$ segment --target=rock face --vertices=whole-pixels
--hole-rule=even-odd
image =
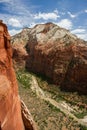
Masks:
[[[18,95],[18,87],[15,74],[12,66],[12,60],[11,58],[12,54],[12,50],[10,44],[10,36],[7,30],[7,26],[4,23],[0,22],[0,124],[1,130],[24,130],[24,127],[21,115],[21,112],[20,99]]]
[[[37,127],[34,121],[33,120],[33,119],[29,111],[23,101],[21,101],[21,106],[22,116],[25,127],[26,130],[37,130]]]
[[[28,35],[30,31],[30,29],[28,28],[26,28],[22,30],[22,32],[12,37],[11,40],[13,52],[13,60],[15,67],[15,69],[20,68],[24,68],[25,66],[25,62],[28,56],[28,54],[25,48],[25,46],[27,43],[29,38]]]
[[[14,56],[13,61],[15,69],[19,68],[22,69],[20,68],[25,68],[26,58],[27,60],[28,54],[26,50],[23,45],[19,44],[20,45],[16,44],[12,46],[13,50],[13,58]],[[18,68],[18,66],[19,66],[19,67]]]
[[[28,34],[27,32],[28,38],[28,42],[29,43],[25,44],[28,55],[26,59],[26,68],[30,71],[32,71],[36,73],[42,74],[50,78],[52,82],[53,82],[59,85],[62,89],[74,91],[76,90],[82,93],[87,94],[87,80],[86,82],[87,76],[87,46],[86,42],[78,38],[67,30],[56,25],[51,23],[46,23],[48,24],[41,24],[37,25],[33,28],[32,29],[28,29]]]
[[[36,130],[36,128],[33,120],[29,114],[28,110],[27,110],[25,118],[24,119],[25,112],[27,108],[25,107],[23,107],[23,103],[19,101],[21,100],[20,99],[18,95],[18,87],[16,78],[12,63],[12,49],[10,43],[10,36],[8,32],[7,27],[1,20],[0,23],[0,130],[32,130]],[[26,124],[27,124],[29,125],[26,126]],[[23,117],[23,122],[22,120]],[[24,126],[25,125],[25,128]]]

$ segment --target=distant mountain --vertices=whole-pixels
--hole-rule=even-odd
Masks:
[[[14,62],[18,68],[18,66],[24,67],[24,66],[30,71],[32,71],[36,73],[42,74],[48,77],[53,83],[57,84],[62,87],[61,88],[66,90],[75,91],[75,90],[85,94],[87,94],[87,46],[86,41],[80,39],[76,36],[70,33],[70,31],[60,27],[52,23],[49,23],[45,24],[39,24],[32,28],[26,28],[22,30],[22,32],[12,37],[12,43],[14,52],[13,55]]]

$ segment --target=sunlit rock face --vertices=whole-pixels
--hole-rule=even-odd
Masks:
[[[34,28],[28,29],[23,30],[20,34],[17,35],[21,37],[18,39],[22,39],[24,41],[22,35],[26,34],[27,38],[28,38],[26,43],[25,41],[24,44],[24,48],[27,53],[27,56],[25,61],[25,65],[28,70],[37,73],[42,74],[48,77],[54,83],[60,86],[61,86],[62,89],[72,91],[78,91],[82,93],[87,94],[87,80],[86,82],[87,76],[87,42],[84,41],[78,38],[74,35],[69,32],[69,30],[67,30],[56,25],[52,23],[49,23],[45,24],[40,24],[35,26]],[[16,37],[14,36],[15,41],[14,39],[13,45],[17,40],[18,38],[16,34]],[[14,59],[16,58],[14,57],[13,57]],[[20,63],[18,62],[17,62],[18,64]]]
[[[24,126],[22,121],[21,112],[20,99],[18,95],[18,87],[15,74],[12,64],[12,50],[10,44],[10,36],[8,32],[7,27],[1,20],[0,22],[0,124],[1,130],[24,130]]]

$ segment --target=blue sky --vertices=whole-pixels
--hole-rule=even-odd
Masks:
[[[37,24],[41,23],[52,22],[60,26],[70,30],[73,34],[75,34],[79,37],[85,40],[87,40],[87,0],[0,0],[0,19],[4,19],[3,20],[8,26],[9,31],[11,35],[13,35],[21,31],[22,28],[27,27],[32,27]]]

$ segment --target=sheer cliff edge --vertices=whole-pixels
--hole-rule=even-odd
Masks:
[[[10,36],[8,32],[7,27],[3,22],[4,21],[0,20],[0,129],[3,130],[25,130],[24,124],[27,128],[27,130],[34,130],[34,127],[32,122],[28,122],[30,121],[23,116],[27,114],[23,113],[25,112],[24,107],[23,108],[24,103],[20,101],[20,99],[18,93],[18,86],[15,74],[12,63],[12,50],[10,42]],[[26,121],[26,119],[28,123],[22,121],[25,121]],[[28,124],[28,126],[27,126],[26,124]],[[22,105],[22,109],[21,108]],[[21,113],[22,110],[22,114]],[[30,123],[30,127],[29,125]],[[23,117],[23,120],[22,119]]]

